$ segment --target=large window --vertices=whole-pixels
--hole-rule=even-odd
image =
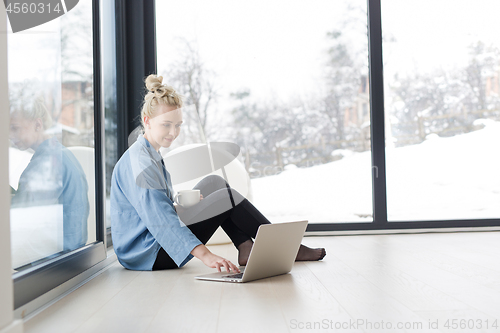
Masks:
[[[499,150],[500,92],[500,48],[494,24],[499,3],[493,0],[472,3],[468,1],[379,1],[260,1],[249,3],[242,1],[226,1],[206,2],[192,0],[183,2],[163,1],[156,3],[158,71],[168,83],[185,95],[188,103],[196,106],[208,142],[230,141],[242,148],[239,160],[249,180],[247,197],[273,222],[309,219],[309,231],[385,229],[499,225],[500,177],[496,171],[500,166]]]
[[[8,35],[9,87],[10,115],[10,134],[11,144],[9,156],[10,168],[9,172],[12,195],[11,220],[13,270],[19,271],[96,241],[95,205],[94,114],[92,12],[92,2],[82,0],[72,11],[60,18],[24,32]]]
[[[273,222],[307,219],[311,222],[369,222],[373,221],[370,142],[370,118],[368,74],[367,11],[366,1],[316,1],[312,3],[304,1],[184,1],[156,1],[158,69],[165,82],[186,96],[187,103],[195,105],[208,142],[235,142],[241,149],[239,160],[243,173],[228,172],[229,183],[245,195]],[[247,177],[250,185],[242,184]]]
[[[484,0],[479,2],[463,1],[413,1],[383,0],[382,6],[385,94],[388,221],[479,219],[500,217],[500,118],[500,45],[496,25],[497,15],[500,11],[500,2],[493,0]]]
[[[103,214],[109,194],[109,182],[114,163],[128,146],[128,136],[136,124],[144,87],[141,80],[155,70],[155,53],[157,49],[158,73],[194,106],[193,123],[205,142],[235,142],[240,149],[236,161],[215,173],[223,175],[273,222],[308,219],[310,231],[385,229],[500,225],[499,133],[500,109],[500,48],[494,24],[499,8],[496,0],[482,0],[480,4],[464,1],[418,2],[387,0],[326,1],[195,1],[116,1],[81,0],[68,13],[41,26],[17,33],[8,32],[8,56],[10,120],[9,174],[12,200],[11,215],[13,273],[16,309],[105,259],[104,229],[107,219]],[[198,178],[174,186],[176,190],[194,185]],[[156,4],[156,24],[152,16]]]

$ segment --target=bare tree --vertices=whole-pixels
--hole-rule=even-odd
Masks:
[[[474,121],[479,117],[484,117],[476,111],[487,110],[494,110],[500,107],[500,97],[496,94],[487,95],[486,91],[487,83],[487,78],[497,75],[500,59],[500,51],[493,47],[487,47],[480,41],[469,46],[470,58],[469,62],[465,67],[454,70],[437,69],[429,73],[415,73],[403,77],[395,76],[391,89],[395,100],[391,108],[390,112],[397,120],[393,127],[395,136],[413,136],[417,139],[423,138],[426,133],[439,133],[447,129],[450,134],[457,134],[471,129]]]
[[[217,98],[216,75],[214,71],[207,68],[203,62],[198,51],[193,44],[184,38],[179,38],[182,45],[177,51],[178,60],[174,61],[162,75],[166,78],[166,82],[177,90],[186,95],[187,99],[186,104],[194,104],[198,113],[199,121],[207,137],[209,137],[212,131],[207,127],[209,119],[212,115],[211,108]]]
[[[333,31],[328,33],[328,37],[331,39],[333,44],[328,51],[328,59],[325,72],[325,79],[327,88],[326,95],[322,100],[322,105],[321,110],[324,114],[335,130],[333,139],[340,140],[345,138],[344,119],[346,109],[352,107],[355,103],[358,90],[360,85],[361,69],[356,63],[352,55],[347,46],[343,41],[342,34],[340,31]]]
[[[500,50],[494,47],[485,45],[483,42],[479,41],[469,46],[469,50],[470,58],[469,63],[465,69],[464,74],[464,80],[469,88],[468,93],[467,107],[470,111],[479,110],[487,110],[492,103],[492,107],[499,107],[498,95],[495,100],[488,100],[486,93],[486,79],[494,75],[498,70],[500,62]]]

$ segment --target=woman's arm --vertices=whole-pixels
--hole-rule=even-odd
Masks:
[[[226,271],[229,272],[231,271],[240,273],[240,269],[228,260],[214,254],[204,245],[200,244],[194,248],[191,252],[193,256],[199,259],[207,266],[213,268],[217,268],[220,273],[221,271],[221,267],[225,267]]]

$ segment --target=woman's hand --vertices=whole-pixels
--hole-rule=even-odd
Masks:
[[[217,268],[218,272],[221,272],[221,268],[224,267],[228,273],[230,271],[234,272],[239,273],[240,271],[237,266],[236,267],[233,263],[226,259],[212,253],[210,253],[210,255],[206,257],[208,258],[202,259],[202,262],[207,266],[213,268]]]
[[[234,272],[241,273],[238,267],[228,260],[224,258],[214,254],[208,250],[208,248],[204,245],[200,244],[191,251],[191,254],[199,259],[207,266],[212,268],[216,268],[220,273],[223,266],[227,272],[233,271]]]
[[[204,195],[200,194],[200,201],[203,200],[203,196]]]

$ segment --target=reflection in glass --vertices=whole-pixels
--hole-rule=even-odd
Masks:
[[[12,196],[11,217],[12,261],[14,270],[19,271],[23,270],[95,241],[94,156],[92,21],[92,0],[79,1],[75,8],[61,17],[23,33],[8,34],[8,46],[10,122],[9,176]]]
[[[33,101],[22,100],[11,101],[11,109],[10,136],[14,147],[22,151],[32,149],[34,153],[29,163],[20,176],[17,189],[12,192],[11,208],[32,207],[42,206],[41,210],[31,209],[29,214],[23,214],[25,219],[35,223],[42,216],[42,212],[52,211],[61,219],[53,221],[58,229],[62,229],[62,243],[58,238],[58,248],[63,251],[73,250],[85,245],[87,238],[87,221],[89,213],[88,188],[86,177],[81,166],[72,153],[58,141],[56,137],[46,131],[51,128],[52,120],[40,98]],[[45,207],[54,205],[53,209]],[[19,222],[14,219],[13,223]]]

